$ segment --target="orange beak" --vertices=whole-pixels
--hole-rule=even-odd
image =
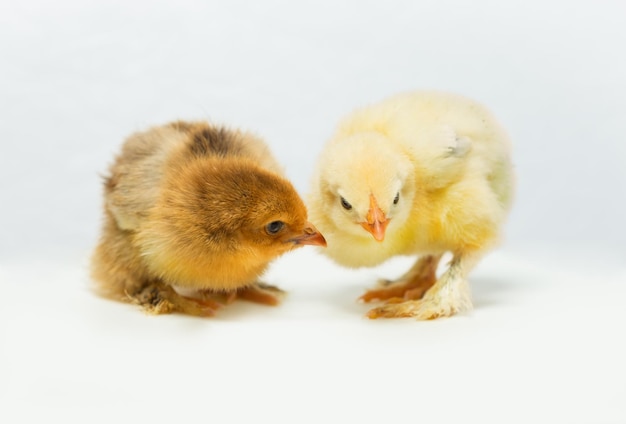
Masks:
[[[384,240],[386,228],[389,222],[384,213],[379,207],[374,196],[371,193],[370,198],[370,207],[366,217],[367,221],[359,223],[366,231],[370,232],[377,241],[381,242]]]
[[[297,245],[316,245],[325,247],[327,244],[325,239],[322,234],[318,231],[312,223],[306,222],[303,234],[292,238],[287,240]]]

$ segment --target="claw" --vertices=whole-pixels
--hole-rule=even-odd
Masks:
[[[370,290],[358,298],[361,301],[367,303],[374,301],[379,301],[395,299],[412,300],[418,300],[422,298],[426,292],[434,283],[434,278],[427,279],[421,279],[416,281],[400,282],[393,282],[382,288]]]
[[[384,318],[405,318],[413,316],[409,311],[403,311],[399,308],[395,307],[401,305],[401,303],[398,304],[391,304],[375,308],[367,312],[367,317],[371,319]]]
[[[460,298],[445,299],[435,296],[428,295],[420,300],[406,300],[398,298],[393,298],[388,300],[385,305],[372,309],[367,313],[367,317],[371,319],[384,318],[396,318],[413,317],[419,320],[430,320],[442,317],[448,317],[461,312],[465,312],[471,310],[471,301],[467,298],[460,297]]]

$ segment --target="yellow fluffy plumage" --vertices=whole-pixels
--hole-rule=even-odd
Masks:
[[[386,304],[370,311],[369,317],[413,317],[428,319],[451,315],[472,308],[466,276],[483,254],[497,242],[513,196],[514,182],[508,137],[489,111],[474,101],[457,95],[428,91],[419,91],[397,95],[376,104],[357,110],[342,120],[322,152],[314,177],[309,202],[310,217],[327,239],[328,245],[324,253],[340,264],[349,267],[375,266],[396,255],[421,255],[415,265],[397,281],[383,281],[384,287],[369,291],[362,296],[363,301],[385,300]],[[436,272],[440,257],[450,251],[453,257],[447,270],[437,279]]]

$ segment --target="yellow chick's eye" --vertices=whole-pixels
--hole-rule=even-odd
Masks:
[[[284,222],[280,221],[274,221],[268,224],[267,224],[265,228],[266,232],[270,235],[274,235],[281,231],[284,227]]]
[[[341,204],[343,208],[347,210],[351,210],[352,209],[352,205],[348,202],[342,197],[341,198]]]
[[[400,196],[399,192],[398,192],[395,197],[393,201],[393,204],[396,205],[398,204]]]

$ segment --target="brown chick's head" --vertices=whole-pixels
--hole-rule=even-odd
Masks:
[[[325,165],[321,171],[318,182],[320,186],[313,189],[322,193],[323,201],[312,201],[313,212],[316,220],[328,219],[333,227],[357,237],[379,242],[384,241],[387,231],[393,231],[405,221],[409,215],[414,196],[414,184],[412,164],[402,152],[389,147],[390,142],[384,135],[377,133],[363,133],[354,135],[331,146],[321,160]]]
[[[296,191],[288,181],[241,158],[213,158],[187,163],[175,177],[169,178],[156,207],[150,213],[147,226],[138,240],[145,256],[150,256],[150,262],[157,273],[183,286],[198,286],[210,281],[212,287],[231,289],[252,283],[265,269],[269,262],[284,253],[304,244],[325,245],[324,237],[307,220],[307,211]]]

